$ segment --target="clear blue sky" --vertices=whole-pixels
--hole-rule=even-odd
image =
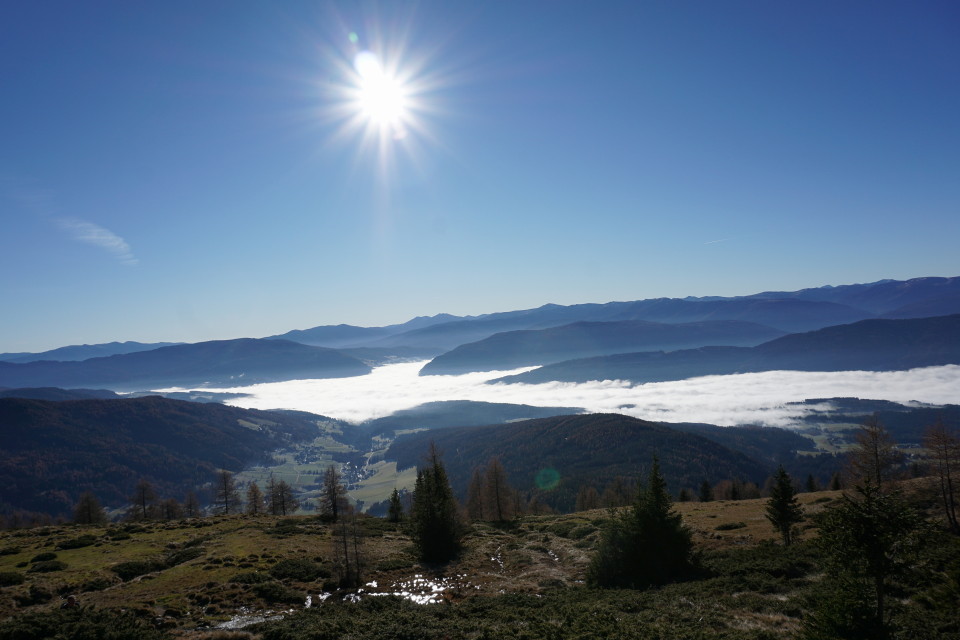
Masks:
[[[536,306],[668,296],[748,294],[763,290],[960,274],[960,5],[954,2],[389,2],[77,2],[8,2],[0,27],[0,351],[40,351],[62,345],[116,340],[185,341],[267,335],[324,324],[381,325],[434,313],[475,314]],[[360,82],[352,62],[365,48],[402,81],[407,107],[403,138],[365,126],[363,112],[348,100]]]

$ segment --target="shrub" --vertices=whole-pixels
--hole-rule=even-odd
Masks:
[[[256,595],[269,603],[304,604],[306,596],[303,592],[289,588],[277,582],[266,582],[255,585],[253,589]]]
[[[37,555],[33,557],[30,561],[31,563],[48,561],[57,559],[57,554],[52,552],[45,552]]]
[[[12,618],[0,622],[0,640],[39,640],[49,638],[68,638],[80,640],[106,639],[113,640],[169,640],[170,636],[164,632],[156,630],[136,618],[131,614],[85,608],[57,609],[39,612],[32,612]]]
[[[242,584],[257,584],[271,581],[272,579],[270,575],[266,573],[257,572],[242,572],[235,575],[229,580],[232,582]]]
[[[715,527],[715,530],[719,531],[723,531],[734,530],[744,528],[747,526],[745,522],[737,522],[723,523]]]
[[[169,567],[175,566],[204,555],[205,551],[202,547],[191,546],[167,555],[165,559],[165,563]]]
[[[21,548],[16,546],[11,546],[0,549],[0,556],[13,555],[17,554],[21,552]]]
[[[163,569],[165,566],[155,561],[130,561],[115,565],[109,569],[115,573],[125,582],[142,575]]]
[[[0,587],[12,586],[21,584],[24,582],[24,578],[22,574],[18,572],[0,572]]]
[[[86,534],[73,539],[63,541],[58,544],[56,548],[63,549],[70,549],[81,548],[95,544],[97,539],[92,535]]]
[[[67,564],[58,560],[51,560],[34,563],[28,571],[28,573],[46,573],[60,571],[67,568]]]
[[[313,581],[319,578],[326,578],[331,575],[325,568],[312,561],[305,559],[295,559],[291,558],[282,560],[271,567],[269,570],[270,575],[278,579],[290,579],[305,582]]]

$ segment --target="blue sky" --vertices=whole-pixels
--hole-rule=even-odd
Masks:
[[[105,2],[11,2],[0,23],[0,353],[114,340],[187,341],[267,335],[324,324],[381,325],[442,312],[464,315],[538,306],[667,296],[748,294],[763,290],[959,274],[956,246],[960,233],[960,8],[953,2],[421,2],[417,3]],[[353,56],[367,49],[403,84],[408,108],[403,124],[377,130],[350,99],[359,83]]]

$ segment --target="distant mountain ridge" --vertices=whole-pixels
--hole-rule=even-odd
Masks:
[[[477,342],[462,345],[435,358],[421,369],[420,375],[444,375],[478,371],[504,370],[580,358],[644,350],[673,350],[713,345],[753,346],[782,335],[784,332],[760,324],[737,321],[713,321],[671,324],[645,321],[630,320],[610,322],[580,322],[548,329],[502,332]]]
[[[582,382],[593,380],[619,379],[642,383],[685,379],[690,377],[779,370],[820,371],[864,370],[898,370],[960,363],[960,314],[948,316],[903,320],[866,320],[851,324],[834,326],[806,333],[788,335],[751,348],[737,347],[707,347],[669,352],[641,352],[575,360],[549,365],[521,374],[500,378],[491,382],[514,382],[537,383],[551,381]]]
[[[38,361],[80,361],[98,357],[145,351],[168,346],[173,346],[180,343],[163,342],[153,343],[143,343],[131,341],[88,345],[71,345],[39,353],[16,353],[0,354],[0,361],[16,363],[22,363]]]
[[[0,386],[31,386],[82,387],[99,386],[123,390],[137,390],[149,386],[243,386],[256,383],[300,378],[331,378],[364,375],[371,370],[370,366],[335,350],[309,346],[283,340],[236,339],[174,346],[77,362],[35,362],[19,364],[0,362]]]

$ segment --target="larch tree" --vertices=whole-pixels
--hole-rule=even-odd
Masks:
[[[186,496],[183,504],[184,516],[188,518],[200,517],[202,514],[202,509],[198,497],[194,491],[189,491]]]
[[[484,500],[484,476],[483,469],[477,465],[473,470],[467,491],[466,508],[467,514],[469,519],[475,521],[482,521],[485,519]]]
[[[803,509],[798,500],[790,477],[781,465],[774,477],[766,507],[766,517],[781,535],[785,546],[789,546],[794,538],[794,529],[804,518]]]
[[[144,478],[141,478],[136,485],[134,493],[129,499],[132,504],[132,508],[129,515],[136,519],[148,519],[151,515],[153,510],[153,506],[157,498],[156,494],[150,482]]]
[[[217,472],[214,484],[214,504],[217,512],[226,515],[240,512],[241,499],[239,494],[233,474],[226,470],[221,470]]]
[[[268,481],[267,490],[267,497],[268,507],[271,514],[283,516],[294,513],[299,507],[299,503],[294,494],[292,487],[283,480],[276,481],[272,476]]]
[[[74,509],[73,518],[73,522],[77,524],[97,525],[106,523],[107,519],[106,512],[94,494],[89,491],[85,491],[80,497]]]
[[[900,461],[901,457],[892,438],[877,416],[873,415],[862,424],[856,436],[856,447],[850,452],[850,469],[855,479],[861,483],[867,482],[884,491],[893,478],[895,466]]]
[[[335,465],[329,465],[325,472],[321,490],[318,500],[320,513],[331,522],[337,522],[340,514],[344,512],[349,504],[346,495],[346,490],[342,482],[341,474]]]
[[[497,522],[505,522],[514,518],[518,513],[517,498],[517,493],[509,484],[506,472],[498,458],[494,456],[488,464],[484,476],[484,497],[488,506],[486,510],[490,519]]]
[[[928,453],[927,457],[928,463],[932,470],[932,477],[937,486],[937,492],[943,506],[948,528],[955,534],[960,534],[960,522],[958,522],[957,493],[956,485],[960,480],[960,435],[954,430],[948,429],[941,419],[937,423],[928,428],[925,433],[923,444]]]
[[[263,513],[265,509],[263,494],[258,485],[254,480],[249,485],[246,492],[246,513],[252,515],[259,515]]]

